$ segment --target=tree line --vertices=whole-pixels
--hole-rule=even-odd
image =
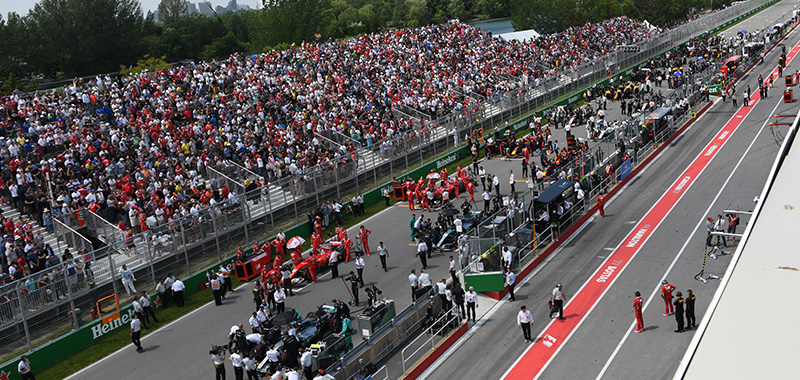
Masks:
[[[509,17],[516,30],[534,28],[542,34],[622,15],[647,20],[656,26],[681,21],[689,14],[702,9],[705,3],[699,0],[265,0],[263,9],[216,14],[208,17],[197,13],[189,15],[185,0],[161,0],[158,22],[151,12],[144,14],[139,0],[41,0],[25,15],[10,13],[0,19],[0,78],[4,78],[4,91],[18,86],[21,78],[63,78],[113,72],[152,61],[173,62],[188,59],[208,60],[225,58],[233,52],[258,53],[273,49],[288,48],[290,44],[340,38],[396,28],[410,28],[451,19],[476,20]]]

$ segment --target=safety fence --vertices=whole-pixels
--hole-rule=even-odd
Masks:
[[[407,372],[408,368],[421,357],[434,349],[439,341],[446,338],[449,333],[457,328],[461,320],[461,316],[452,308],[444,312],[441,316],[428,326],[424,330],[421,334],[402,349],[401,354],[403,373]]]

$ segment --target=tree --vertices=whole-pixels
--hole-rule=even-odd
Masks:
[[[8,14],[8,20],[4,20],[0,14],[0,77],[4,77],[11,73],[15,73],[19,76],[26,74],[32,68],[29,61],[30,55],[30,46],[28,43],[28,38],[31,34],[25,18],[19,16],[18,14],[12,12]]]
[[[189,8],[187,0],[161,0],[158,7],[158,21],[167,24],[171,24],[176,22],[189,15]]]
[[[40,0],[29,13],[28,17],[31,27],[36,29],[35,37],[29,42],[43,48],[38,53],[41,67],[56,71],[63,71],[67,76],[114,72],[120,65],[134,62],[141,54],[137,49],[143,17],[140,2],[136,0]]]
[[[463,0],[450,0],[448,4],[448,11],[450,18],[455,19],[463,19],[465,15],[465,5]]]
[[[129,67],[124,66],[124,65],[120,67],[120,73],[126,75],[133,74],[137,74],[147,70],[151,72],[155,72],[171,68],[173,66],[165,61],[166,57],[165,56],[159,57],[161,58],[152,57],[147,53],[143,58],[139,60],[135,66]]]
[[[512,26],[517,30],[535,29],[539,34],[545,34],[559,31],[564,29],[561,20],[562,5],[557,0],[512,0],[510,4],[512,10],[511,15]]]

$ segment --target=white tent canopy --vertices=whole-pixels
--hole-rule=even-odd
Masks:
[[[527,29],[529,30],[518,31],[497,35],[501,38],[507,41],[514,40],[521,41],[533,39],[540,37],[540,34],[533,29]]]

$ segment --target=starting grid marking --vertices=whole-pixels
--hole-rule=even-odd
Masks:
[[[568,319],[552,322],[505,373],[502,378],[512,380],[538,378],[568,340],[581,324],[618,277],[641,249],[644,244],[685,194],[691,186],[742,123],[747,116],[760,99],[760,94],[756,91],[750,96],[751,102],[749,107],[741,107],[653,206],[616,249],[585,284],[581,288],[568,304],[570,315],[576,315]],[[787,55],[787,64],[792,61],[800,48],[800,41]],[[777,75],[777,67],[772,71],[772,75]]]

